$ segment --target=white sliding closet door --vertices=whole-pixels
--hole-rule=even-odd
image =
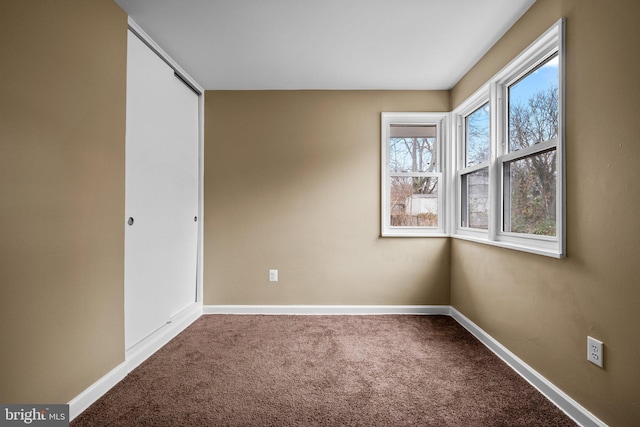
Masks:
[[[196,301],[197,238],[198,190],[198,95],[174,75],[174,70],[129,30],[128,39],[127,81],[126,170],[125,281],[125,347],[128,349],[166,324],[171,317]]]

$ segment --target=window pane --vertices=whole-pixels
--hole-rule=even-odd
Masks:
[[[556,138],[558,133],[558,85],[559,79],[558,56],[555,55],[508,88],[509,109],[509,151],[514,151],[545,141]]]
[[[556,236],[556,149],[551,150],[506,163],[504,169],[504,231],[551,236]]]
[[[466,140],[466,150],[465,165],[468,166],[476,165],[488,160],[489,156],[490,127],[489,118],[489,102],[488,102],[465,118]]]
[[[437,171],[437,157],[436,126],[431,125],[427,126],[410,126],[392,125],[390,129],[389,148],[389,172],[432,172]]]
[[[438,182],[436,177],[391,177],[390,200],[391,226],[403,226],[438,227]]]
[[[488,230],[489,189],[488,167],[474,172],[466,174],[461,177],[462,195],[462,227],[467,227]]]

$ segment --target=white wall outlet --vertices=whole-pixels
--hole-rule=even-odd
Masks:
[[[602,368],[603,366],[603,342],[600,341],[588,336],[588,340],[587,356],[587,360],[596,365]]]
[[[278,280],[278,270],[276,269],[270,269],[269,272],[269,281],[272,282],[277,282]]]

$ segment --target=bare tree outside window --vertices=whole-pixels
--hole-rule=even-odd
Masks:
[[[390,210],[392,226],[409,226],[432,227],[438,225],[438,178],[431,176],[392,176],[390,184]],[[437,172],[437,140],[435,136],[435,126],[420,126],[413,129],[416,134],[433,132],[434,136],[393,136],[389,138],[389,173],[416,174]],[[405,128],[411,130],[411,125]]]
[[[505,163],[504,175],[505,183],[505,199],[510,202],[505,204],[505,231],[550,236],[556,236],[556,181],[557,150],[554,148]],[[557,62],[553,58],[509,88],[509,151],[511,152],[554,139],[558,137],[558,73]]]
[[[485,104],[466,117],[465,121],[466,139],[466,151],[465,166],[479,165],[489,159],[490,145],[490,139],[489,102]]]

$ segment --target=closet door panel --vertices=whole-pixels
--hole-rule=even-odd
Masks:
[[[172,202],[171,216],[168,220],[171,226],[169,230],[169,240],[173,242],[172,249],[171,285],[168,291],[170,315],[175,315],[196,301],[197,236],[198,224],[196,219],[198,214],[198,96],[175,75],[168,88],[172,102],[171,109],[171,129],[168,134],[168,155],[171,159],[171,182],[165,187],[166,197]]]
[[[174,76],[173,70],[129,30],[127,75],[126,182],[125,269],[125,348],[128,349],[166,324],[171,316],[195,301],[196,252],[197,224],[193,219],[197,212],[198,177],[198,127],[197,96]],[[187,106],[185,91],[189,91],[191,103]]]

